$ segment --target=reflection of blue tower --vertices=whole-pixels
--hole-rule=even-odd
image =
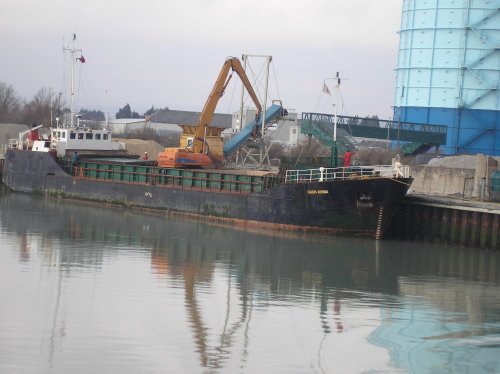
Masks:
[[[400,121],[448,125],[447,143],[442,149],[445,154],[482,153],[493,155],[500,155],[500,100],[499,96],[500,78],[500,13],[498,0],[403,0],[403,9],[401,25],[395,101],[394,118]]]
[[[370,343],[387,349],[391,358],[391,363],[397,368],[403,369],[405,373],[496,373],[500,367],[498,323],[484,324],[478,327],[459,320],[461,316],[427,306],[420,301],[404,303],[395,308],[381,309],[382,324],[370,334],[368,339]]]

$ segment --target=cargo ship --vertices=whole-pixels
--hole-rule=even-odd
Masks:
[[[31,129],[9,144],[5,157],[2,177],[3,183],[13,191],[32,193],[153,210],[167,214],[207,219],[248,229],[307,231],[379,239],[383,238],[400,199],[405,195],[412,181],[407,168],[398,162],[384,166],[357,166],[300,170],[282,170],[278,172],[243,169],[223,169],[222,160],[237,151],[250,137],[257,136],[260,122],[263,127],[288,113],[279,102],[263,110],[238,58],[227,58],[196,125],[184,125],[179,147],[167,148],[159,154],[156,161],[140,159],[127,154],[123,144],[112,141],[110,131],[106,129],[92,129],[80,126],[71,109],[71,123],[53,126],[46,135],[37,128]],[[231,78],[230,71],[238,74],[257,107],[255,119],[225,143],[220,136],[210,125],[216,105]],[[72,55],[72,61],[80,60]]]
[[[165,214],[176,214],[213,220],[220,223],[251,229],[306,231],[379,239],[383,238],[400,199],[405,195],[412,181],[407,167],[399,164],[384,166],[370,166],[342,168],[322,168],[303,170],[288,170],[277,173],[243,170],[168,168],[158,166],[147,161],[110,154],[96,155],[95,151],[80,151],[78,163],[67,157],[58,157],[56,152],[28,149],[10,148],[6,151],[2,178],[4,184],[13,191],[32,193],[140,208],[154,209]],[[55,143],[43,140],[35,140],[50,146]],[[83,134],[90,132],[80,129]],[[94,130],[92,136],[100,132]]]

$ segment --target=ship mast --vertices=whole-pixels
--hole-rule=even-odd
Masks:
[[[74,119],[75,115],[74,102],[74,80],[75,64],[78,59],[81,63],[85,61],[83,57],[81,49],[76,49],[75,46],[76,34],[74,33],[73,35],[71,48],[63,46],[63,52],[70,52],[71,65],[70,96],[70,127],[74,127]],[[76,57],[78,52],[81,57]]]
[[[336,76],[333,78],[324,78],[323,91],[324,93],[331,94],[326,83],[327,80],[336,80],[335,91],[335,102],[334,106],[335,108],[334,112],[333,135],[333,143],[331,153],[331,167],[338,167],[338,161],[337,138],[337,129],[338,113],[338,109],[340,89],[341,79],[339,73],[340,72],[336,72]]]
[[[334,139],[333,143],[334,147],[334,167],[338,167],[338,161],[337,140],[337,129],[338,113],[339,95],[341,79],[340,80],[339,72],[336,72],[336,76],[337,82],[335,88],[336,86],[336,99],[334,117]]]

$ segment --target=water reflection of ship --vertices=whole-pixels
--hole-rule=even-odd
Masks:
[[[221,330],[216,339],[217,344],[210,344],[209,333],[210,329],[203,317],[203,312],[198,299],[198,288],[202,288],[201,284],[209,285],[213,279],[217,258],[210,256],[211,251],[199,251],[180,240],[175,242],[183,249],[176,247],[171,251],[152,250],[151,261],[153,271],[160,277],[165,279],[170,277],[177,279],[183,279],[185,298],[185,305],[197,351],[200,356],[200,363],[202,367],[214,369],[221,368],[231,353],[231,346],[235,335],[243,329],[244,345],[241,364],[244,365],[248,343],[248,330],[250,326],[252,293],[247,287],[240,287],[238,299],[241,300],[241,311],[234,321],[232,308],[234,304],[232,299],[233,279],[232,275],[227,277],[227,286],[224,315],[224,323]]]
[[[98,265],[103,253],[132,246],[163,252],[168,255],[168,263],[154,266],[164,267],[170,265],[174,267],[198,256],[208,263],[214,262],[228,264],[236,269],[239,281],[247,274],[252,274],[268,283],[274,296],[294,294],[304,296],[303,288],[355,289],[396,294],[400,292],[399,277],[414,274],[432,274],[493,282],[500,282],[499,266],[500,258],[493,253],[480,253],[452,247],[442,247],[434,245],[418,246],[418,251],[414,251],[410,242],[403,247],[397,242],[373,242],[362,240],[313,236],[295,239],[277,236],[263,236],[185,220],[143,215],[123,209],[105,209],[100,207],[21,194],[9,194],[0,197],[0,220],[3,227],[10,232],[34,236],[39,235],[42,241],[60,240],[74,245],[75,239],[108,244],[99,254],[80,251],[73,260],[76,264]],[[348,293],[340,297],[349,297]]]
[[[203,318],[203,313],[197,298],[197,287],[201,283],[210,284],[215,270],[214,264],[220,259],[202,255],[204,251],[198,252],[192,248],[185,248],[181,251],[175,248],[169,252],[153,250],[151,254],[151,260],[152,268],[157,275],[164,279],[171,277],[178,279],[182,278],[184,282],[186,308],[195,343],[200,356],[200,364],[204,367],[215,369],[223,367],[223,364],[231,354],[231,343],[235,341],[234,336],[238,333],[242,333],[244,338],[241,366],[244,367],[249,341],[249,333],[253,304],[255,285],[251,284],[251,275],[238,271],[238,289],[240,293],[238,297],[241,309],[240,314],[236,320],[231,322],[232,308],[235,304],[232,300],[233,276],[227,276],[224,325],[216,340],[217,344],[211,346],[209,342],[209,328]],[[339,333],[343,332],[344,327],[341,318],[341,299],[336,291],[330,299],[330,293],[324,288],[320,296],[321,297],[319,317],[324,337],[332,331],[330,327],[329,316],[333,313],[334,332]],[[168,258],[171,253],[174,259]],[[331,303],[331,311],[327,309]]]
[[[212,368],[223,364],[228,358],[232,336],[238,332],[247,335],[255,302],[286,301],[292,298],[294,304],[306,304],[320,300],[319,317],[324,333],[345,331],[340,313],[342,304],[378,293],[404,297],[408,294],[426,295],[429,303],[434,303],[436,310],[464,314],[481,323],[484,314],[500,316],[499,303],[487,303],[485,297],[468,297],[493,288],[477,282],[482,281],[497,285],[500,281],[500,258],[493,253],[479,253],[456,248],[431,245],[418,247],[418,254],[408,242],[403,249],[399,243],[385,242],[376,243],[379,249],[370,241],[312,236],[308,240],[263,236],[192,222],[130,213],[124,210],[107,209],[19,194],[9,194],[1,197],[0,221],[3,229],[13,233],[18,232],[21,244],[23,235],[40,236],[44,253],[60,250],[57,266],[64,268],[65,264],[100,267],[107,252],[134,247],[151,250],[151,271],[170,280],[183,282],[185,290],[185,303],[194,337],[202,364]],[[209,344],[209,329],[201,315],[200,292],[206,291],[221,266],[227,277],[227,305],[233,305],[228,299],[237,293],[241,309],[231,317],[218,334],[218,344]],[[432,281],[449,276],[450,284],[469,292],[463,298],[468,303],[459,303],[443,296],[432,300],[421,285],[420,291],[412,286],[429,279],[429,290],[443,285]],[[372,337],[374,343],[392,349],[385,337],[397,324],[391,323],[403,309],[389,307],[382,309],[382,325]],[[75,251],[75,239],[107,245],[96,251]],[[413,313],[425,311],[415,303]],[[424,277],[412,283],[413,274]],[[380,308],[377,302],[366,307]],[[442,334],[428,334],[429,339]],[[406,351],[397,353],[404,356]]]

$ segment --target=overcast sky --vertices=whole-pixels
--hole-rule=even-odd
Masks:
[[[102,110],[112,116],[128,102],[134,111],[142,113],[153,105],[171,109],[201,111],[226,57],[245,54],[255,56],[272,56],[268,92],[269,100],[281,99],[285,107],[301,112],[333,112],[334,80],[326,80],[333,97],[322,93],[324,79],[334,76],[338,70],[343,78],[339,113],[346,115],[377,115],[382,118],[391,117],[395,86],[395,73],[402,0],[145,0],[141,1],[119,0],[2,0],[0,8],[0,80],[13,87],[20,96],[29,99],[42,87],[51,88],[57,92],[65,92],[69,79],[62,50],[63,41],[68,44],[73,33],[77,34],[76,47],[82,49],[86,62],[75,78],[79,82],[78,107]],[[221,113],[231,113],[239,108],[240,84],[238,79],[233,79],[236,83],[231,83],[215,111]],[[264,58],[250,57],[251,79],[262,77]]]

